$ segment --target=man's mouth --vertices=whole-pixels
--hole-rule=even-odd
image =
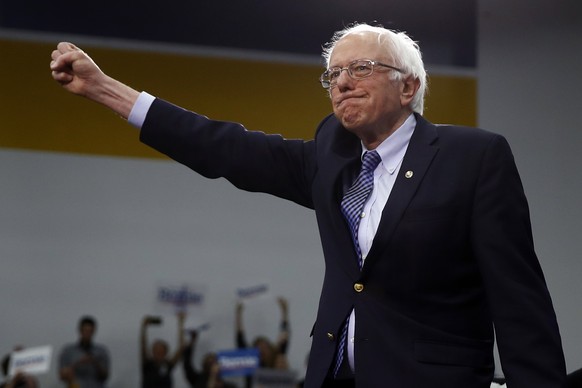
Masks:
[[[344,95],[338,98],[336,104],[337,105],[339,105],[344,102],[351,99],[357,98],[361,97],[351,94],[347,94],[349,95]]]

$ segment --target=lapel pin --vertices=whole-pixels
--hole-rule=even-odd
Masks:
[[[406,170],[405,177],[405,178],[410,179],[413,175],[414,174],[413,171],[409,170],[407,172]]]

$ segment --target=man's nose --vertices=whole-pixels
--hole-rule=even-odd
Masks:
[[[338,75],[336,84],[339,89],[344,89],[349,86],[352,85],[354,80],[351,77],[348,72],[348,69],[341,69],[339,76]]]

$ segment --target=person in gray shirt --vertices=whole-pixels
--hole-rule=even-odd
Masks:
[[[93,317],[85,316],[80,319],[78,327],[79,333],[79,342],[68,344],[62,350],[59,357],[59,376],[62,381],[66,383],[68,388],[101,388],[105,386],[105,382],[109,376],[110,362],[109,352],[105,346],[92,342],[96,331],[96,322]]]

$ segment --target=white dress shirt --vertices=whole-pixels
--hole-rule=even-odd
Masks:
[[[382,212],[389,197],[399,171],[403,159],[416,124],[415,116],[412,113],[403,124],[398,129],[379,145],[376,149],[382,160],[376,168],[374,172],[374,184],[373,189],[364,206],[358,232],[358,239],[364,265],[366,257],[369,252],[381,219]],[[348,341],[347,346],[348,358],[351,369],[355,371],[354,349],[355,317],[355,310],[352,310],[349,322],[348,331]],[[367,151],[362,144],[362,157],[364,152]]]
[[[128,122],[132,125],[138,128],[141,128],[144,122],[149,109],[151,105],[156,98],[146,92],[141,92],[132,109],[128,117]]]

